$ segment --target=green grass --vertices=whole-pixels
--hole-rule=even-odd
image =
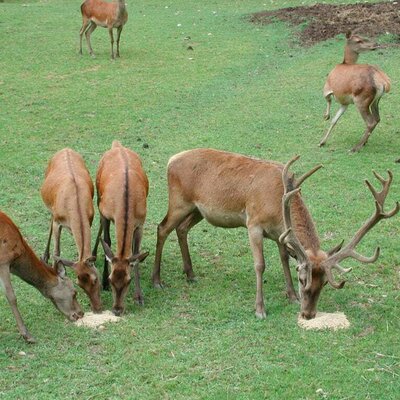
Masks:
[[[303,194],[319,230],[324,250],[350,237],[373,210],[373,201],[362,180],[373,179],[372,168],[383,174],[390,168],[395,176],[387,207],[400,197],[400,165],[393,162],[400,157],[400,140],[397,116],[400,105],[397,83],[399,50],[395,47],[362,56],[361,61],[379,65],[392,77],[392,92],[381,100],[382,119],[364,150],[352,156],[347,151],[360,139],[364,124],[354,108],[347,110],[324,149],[316,147],[328,124],[321,118],[326,105],[321,92],[326,75],[334,65],[342,60],[343,36],[310,48],[301,48],[293,41],[291,29],[281,23],[265,26],[250,25],[245,18],[249,13],[277,7],[313,4],[312,0],[270,2],[248,1],[175,1],[171,4],[152,0],[128,1],[129,19],[121,37],[121,59],[110,61],[108,31],[99,28],[91,37],[96,59],[78,55],[78,34],[81,23],[78,0],[40,0],[36,1],[6,1],[0,5],[1,56],[0,61],[0,209],[12,217],[37,253],[42,253],[46,242],[49,216],[40,198],[39,190],[47,161],[56,150],[68,146],[82,153],[93,177],[100,157],[116,138],[140,154],[151,183],[143,248],[152,252],[141,268],[145,307],[138,308],[129,295],[125,320],[100,332],[76,327],[66,321],[37,291],[14,277],[13,282],[23,319],[39,343],[29,347],[19,336],[6,297],[0,296],[0,399],[126,399],[397,399],[400,391],[400,301],[399,217],[381,223],[365,237],[358,250],[369,255],[378,244],[382,247],[381,258],[371,266],[347,260],[343,265],[354,267],[343,290],[324,289],[318,309],[329,312],[344,311],[352,324],[349,330],[338,332],[304,332],[295,324],[299,306],[287,303],[277,248],[271,241],[264,242],[267,264],[265,294],[268,318],[260,322],[254,317],[255,277],[245,229],[222,230],[203,223],[191,231],[190,242],[198,283],[189,286],[182,275],[179,249],[174,233],[169,238],[163,255],[162,276],[168,286],[163,292],[152,289],[150,281],[157,226],[167,210],[166,162],[176,152],[197,147],[212,147],[285,162],[295,154],[303,155],[294,169],[300,173],[320,162],[325,166],[303,186]],[[62,240],[63,256],[73,258],[75,251],[71,238],[66,234]],[[111,306],[111,293],[101,294],[106,308]],[[80,292],[80,303],[88,310],[88,299]],[[92,231],[97,232],[98,214]]]

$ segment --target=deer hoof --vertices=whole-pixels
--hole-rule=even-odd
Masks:
[[[136,295],[134,299],[135,303],[140,306],[144,306],[144,298],[142,294],[138,294],[140,295]]]
[[[36,343],[36,339],[32,336],[29,334],[23,336],[25,341],[30,344],[34,344]]]
[[[256,311],[255,314],[258,319],[266,319],[266,312],[264,311],[258,312],[260,311]]]
[[[156,289],[160,289],[158,290],[164,289],[164,285],[160,282],[153,282],[153,287]]]

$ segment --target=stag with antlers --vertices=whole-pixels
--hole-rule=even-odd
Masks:
[[[183,260],[183,268],[189,280],[194,280],[194,274],[187,241],[188,231],[204,218],[214,226],[228,228],[247,227],[256,275],[256,317],[266,318],[263,296],[263,273],[265,269],[265,263],[263,251],[263,238],[269,238],[277,243],[285,276],[288,296],[293,301],[297,297],[293,285],[288,263],[289,255],[297,259],[297,268],[300,291],[302,317],[308,319],[315,317],[318,299],[322,289],[328,281],[334,288],[343,288],[344,282],[337,283],[332,275],[333,268],[345,273],[350,270],[340,267],[339,262],[349,257],[368,263],[375,261],[379,254],[379,249],[371,259],[360,255],[353,250],[363,237],[379,220],[392,217],[399,211],[399,203],[389,212],[383,212],[384,202],[392,181],[391,171],[387,180],[374,173],[383,186],[382,192],[378,192],[367,182],[369,188],[375,198],[376,210],[372,217],[362,226],[347,246],[338,246],[327,253],[320,249],[320,241],[311,216],[300,194],[300,185],[322,166],[318,165],[297,179],[289,172],[289,168],[299,157],[292,158],[285,166],[273,161],[266,161],[248,157],[238,154],[208,149],[195,149],[180,153],[172,157],[168,164],[168,177],[169,205],[167,214],[158,227],[157,242],[153,275],[153,283],[155,287],[162,287],[160,272],[162,251],[165,241],[172,230],[176,230]]]

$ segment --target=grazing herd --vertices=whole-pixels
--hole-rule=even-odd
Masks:
[[[167,168],[169,202],[167,214],[158,226],[152,282],[155,288],[162,288],[160,272],[163,247],[169,234],[176,231],[183,261],[183,269],[189,281],[195,280],[188,244],[188,231],[203,219],[215,226],[225,228],[247,227],[256,276],[256,292],[255,313],[258,318],[266,318],[263,290],[263,273],[265,269],[263,246],[264,237],[275,241],[279,249],[289,300],[301,302],[300,315],[306,319],[315,318],[320,291],[328,283],[335,289],[343,288],[345,281],[336,282],[333,269],[345,274],[351,270],[340,267],[340,262],[349,257],[364,263],[374,263],[379,255],[379,246],[372,257],[362,256],[354,250],[364,236],[381,220],[393,217],[400,209],[398,201],[390,211],[384,211],[384,203],[389,192],[393,177],[389,170],[387,179],[373,172],[382,187],[379,192],[366,180],[375,202],[375,212],[358,230],[347,245],[341,244],[326,252],[321,249],[320,240],[310,213],[302,199],[300,191],[302,183],[319,169],[319,164],[298,178],[289,170],[298,156],[283,164],[212,149],[193,149],[176,154],[169,160]],[[104,154],[99,163],[96,176],[97,203],[100,217],[99,229],[93,250],[91,228],[95,213],[93,204],[94,186],[83,158],[70,148],[61,149],[49,161],[41,191],[43,202],[51,213],[49,236],[43,258],[39,259],[23,238],[18,228],[6,214],[0,211],[0,280],[22,336],[28,342],[35,342],[22,320],[9,275],[14,274],[38,289],[46,297],[72,322],[84,316],[76,297],[77,293],[72,282],[65,274],[65,267],[71,268],[76,275],[78,284],[88,296],[92,312],[102,312],[101,289],[111,289],[113,299],[112,312],[119,316],[124,312],[126,296],[133,276],[135,301],[140,304],[144,303],[140,282],[139,264],[150,254],[140,250],[147,209],[149,182],[138,155],[115,140],[111,149]],[[340,107],[320,145],[324,145],[337,121],[351,103],[355,104],[366,124],[366,129],[361,140],[351,151],[358,151],[363,147],[379,121],[379,100],[390,88],[389,77],[376,67],[356,64],[359,53],[376,49],[378,45],[354,33],[347,33],[344,61],[330,72],[323,91],[327,102],[325,119],[329,119],[332,95],[340,103]],[[94,55],[89,37],[97,26],[107,27],[111,38],[111,58],[119,57],[120,35],[128,17],[124,0],[109,3],[98,0],[86,0],[81,7],[83,21],[80,33],[80,53],[82,53],[82,38],[85,33],[90,55]],[[61,253],[61,230],[67,228],[73,236],[78,256],[76,260],[66,260]],[[294,290],[289,264],[289,257],[296,259],[299,294]],[[100,242],[105,254],[102,282],[95,263]],[[115,228],[115,251],[111,242],[110,227],[112,221]],[[113,28],[117,28],[117,48],[114,54]],[[48,265],[53,239],[52,266]]]

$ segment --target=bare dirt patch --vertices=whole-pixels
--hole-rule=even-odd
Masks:
[[[316,4],[312,6],[291,7],[272,11],[259,12],[251,15],[250,21],[259,24],[269,24],[277,20],[286,22],[293,26],[304,25],[296,34],[302,45],[309,46],[321,41],[333,38],[337,35],[348,31],[357,29],[358,33],[371,37],[389,33],[394,36],[398,45],[400,42],[400,2],[392,1],[390,2],[354,4],[346,5]]]

